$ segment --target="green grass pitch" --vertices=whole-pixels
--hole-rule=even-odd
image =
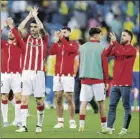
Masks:
[[[100,121],[99,114],[95,115],[92,110],[87,111],[86,121],[85,130],[84,132],[78,132],[78,126],[77,129],[69,129],[68,119],[69,119],[68,111],[64,111],[64,115],[65,127],[61,129],[53,129],[53,127],[56,123],[57,122],[57,118],[55,109],[45,110],[45,117],[43,125],[43,132],[39,134],[38,134],[35,133],[36,122],[37,122],[36,109],[35,101],[31,96],[30,100],[29,107],[30,118],[29,116],[27,125],[28,127],[28,132],[20,133],[15,133],[15,129],[16,131],[17,127],[12,127],[10,126],[4,129],[1,121],[1,138],[139,138],[139,114],[138,112],[134,112],[132,115],[132,120],[130,126],[129,131],[127,135],[123,136],[118,135],[119,132],[122,127],[123,123],[123,117],[124,111],[122,106],[122,102],[120,101],[117,111],[116,121],[114,125],[115,130],[113,135],[111,135],[97,134],[98,131],[100,131]],[[10,103],[9,105],[9,115],[8,113],[9,119],[9,123],[11,123],[14,117],[14,109],[12,105]],[[79,116],[78,114],[75,116],[77,125],[79,125]],[[108,112],[108,98],[106,101],[107,110]]]

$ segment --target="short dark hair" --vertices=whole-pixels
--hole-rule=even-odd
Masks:
[[[129,36],[131,36],[131,42],[133,38],[133,33],[129,30],[126,29],[122,31],[128,33]]]
[[[85,43],[86,42],[82,39],[79,39],[78,41],[80,44],[81,45]]]
[[[32,23],[37,24],[34,18],[30,23],[31,24]]]
[[[66,26],[61,29],[62,30],[66,30],[71,32],[71,29],[68,27]]]
[[[89,35],[92,36],[95,34],[100,34],[102,32],[100,28],[94,27],[89,30]]]

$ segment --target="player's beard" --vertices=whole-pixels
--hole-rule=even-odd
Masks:
[[[37,33],[31,33],[31,34],[33,38],[36,38],[40,35]]]
[[[37,38],[39,34],[38,33],[37,31],[31,30],[30,33],[33,38]]]
[[[122,45],[126,45],[128,42],[128,40],[122,41],[124,40],[120,41],[121,46]]]
[[[63,37],[68,41],[69,41],[69,37]]]
[[[9,37],[8,39],[12,41],[14,40],[14,37]]]

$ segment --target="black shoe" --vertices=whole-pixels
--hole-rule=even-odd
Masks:
[[[28,132],[28,130],[26,126],[23,126],[21,127],[17,130],[15,131],[19,133],[24,132]]]
[[[36,131],[34,132],[39,133],[43,132],[42,131],[42,127],[38,125],[36,125]]]
[[[74,111],[76,112],[74,113],[79,114],[80,112],[80,110],[78,109]]]
[[[49,108],[54,109],[54,107],[52,106]]]
[[[26,126],[22,126],[25,128],[25,132],[28,132],[28,130]]]
[[[94,114],[98,114],[98,109],[96,110],[94,110]]]

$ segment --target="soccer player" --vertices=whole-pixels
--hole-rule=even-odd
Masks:
[[[132,81],[132,76],[133,66],[136,55],[136,50],[135,48],[131,46],[131,41],[133,36],[132,32],[128,30],[124,30],[121,34],[121,39],[120,44],[117,42],[116,37],[114,33],[110,33],[111,45],[105,50],[105,54],[107,57],[112,56],[114,56],[115,60],[113,75],[113,81],[112,83],[113,85],[110,91],[110,100],[108,116],[107,127],[105,131],[102,133],[111,134],[112,134],[112,128],[114,124],[116,117],[116,109],[119,101],[122,96],[122,101],[125,112],[124,119],[123,127],[120,132],[119,134],[122,135],[127,134],[127,132],[131,119],[131,114],[130,97]]]
[[[79,69],[75,77],[74,93],[75,108],[75,113],[79,114],[80,110],[80,97],[81,83],[81,79],[79,77]],[[98,112],[98,105],[95,100],[93,96],[93,99],[89,102],[91,105],[92,109],[93,109],[95,114],[99,113]],[[79,45],[81,45],[85,43],[81,38],[79,41]],[[79,60],[77,60],[78,63],[76,64],[79,64]]]
[[[13,106],[15,106],[15,102],[13,90],[11,88],[10,91],[8,95],[8,99]]]
[[[34,19],[34,21],[30,23],[30,33],[25,36],[24,40],[26,45],[24,50],[25,50],[24,60],[22,76],[23,88],[22,96],[21,113],[21,117],[22,127],[19,129],[15,131],[18,132],[27,132],[27,124],[28,104],[28,99],[29,95],[33,94],[36,99],[37,109],[37,115],[38,119],[35,132],[38,133],[42,132],[42,125],[44,117],[44,102],[42,98],[45,92],[45,76],[44,69],[45,71],[44,63],[45,57],[46,59],[48,40],[48,35],[45,31],[42,23],[38,17],[37,15],[38,13],[38,8],[36,7],[34,7],[30,12],[28,16],[22,22],[19,26],[18,28],[21,33],[28,21],[33,17]]]
[[[22,66],[21,68],[22,62],[21,64],[22,58],[21,60],[23,52],[22,49],[22,45],[24,45],[24,44],[20,38],[20,36],[13,24],[13,20],[12,18],[8,18],[6,22],[3,24],[2,25],[2,29],[3,31],[4,27],[9,26],[10,30],[8,34],[8,40],[3,40],[1,41],[1,45],[2,53],[1,58],[2,63],[1,68],[1,90],[2,98],[1,105],[2,115],[4,124],[4,128],[8,126],[8,95],[10,91],[10,89],[12,89],[14,94],[15,100],[15,113],[16,125],[19,126],[21,125],[20,113],[21,99],[21,78]]]
[[[135,110],[134,103],[135,98],[136,100],[136,104],[137,102],[136,107],[136,111],[139,112],[140,110],[140,60],[139,62],[140,54],[140,50],[139,46],[140,48],[139,44],[136,44],[136,48],[137,54],[136,52],[136,57],[133,68],[133,77],[132,86],[132,90],[130,96],[131,111],[134,112]]]
[[[69,125],[70,123],[70,128],[76,128],[76,124],[74,119],[75,111],[75,107],[73,95],[74,89],[74,77],[76,74],[76,69],[74,66],[74,60],[76,56],[77,54],[78,56],[78,43],[74,41],[69,40],[71,29],[68,27],[63,27],[60,32],[55,32],[54,39],[54,43],[51,45],[49,53],[51,55],[56,55],[56,62],[55,71],[55,75],[53,79],[53,91],[55,92],[56,96],[56,108],[58,119],[58,123],[53,127],[56,128],[60,128],[64,127],[63,108],[63,95],[65,95],[68,105],[69,115],[70,113],[70,118]]]
[[[99,109],[100,113],[101,125],[102,131],[106,126],[106,118],[105,99],[105,90],[107,90],[108,86],[107,82],[108,80],[108,66],[107,59],[103,54],[103,48],[100,43],[101,37],[101,30],[98,28],[91,28],[89,32],[90,38],[90,40],[81,46],[80,47],[79,51],[80,55],[80,67],[79,76],[81,79],[81,86],[80,99],[81,103],[80,110],[80,116],[79,131],[84,131],[85,123],[86,109],[88,102],[90,102],[92,99],[94,95],[96,100],[99,104]]]
[[[12,105],[15,107],[16,102],[15,102],[15,97],[14,97],[14,94],[12,89],[10,91],[8,95],[8,99]],[[11,123],[10,126],[21,126],[21,123],[20,124],[17,124],[17,120],[16,120],[16,117],[14,118],[13,122]],[[28,113],[28,118],[31,115]],[[21,85],[22,86],[22,85]],[[22,88],[22,87],[21,88]]]

